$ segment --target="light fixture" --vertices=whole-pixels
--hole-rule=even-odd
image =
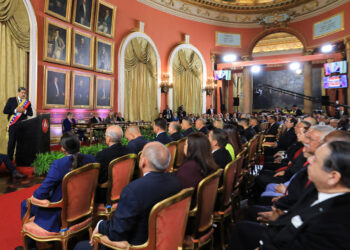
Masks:
[[[163,75],[162,80],[160,85],[161,89],[161,92],[166,93],[170,90],[169,89],[173,87],[173,85],[169,80],[169,74],[167,73],[163,73]]]
[[[237,56],[234,54],[228,54],[223,56],[223,61],[226,62],[233,62],[237,60]]]
[[[212,95],[213,92],[215,87],[214,82],[214,78],[212,77],[208,77],[206,85],[204,89],[205,90],[207,95]]]
[[[303,74],[302,73],[302,69],[298,68],[300,69],[295,70],[295,73],[299,75]]]
[[[291,70],[296,71],[298,69],[300,69],[301,65],[299,62],[294,62],[290,64],[289,67]]]
[[[255,74],[259,73],[261,70],[261,66],[259,65],[255,65],[251,67],[251,72]]]
[[[325,44],[327,45],[323,45],[321,48],[321,52],[324,53],[328,53],[332,51],[334,46],[330,44]]]

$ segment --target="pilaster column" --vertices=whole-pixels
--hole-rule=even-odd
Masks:
[[[214,67],[215,69],[214,65],[215,67],[216,55],[213,53],[211,53],[210,57],[211,65],[212,75],[213,77]],[[211,94],[210,97],[210,103],[214,108],[214,94]],[[211,106],[207,104],[207,107]],[[216,91],[215,89],[214,91]]]
[[[347,66],[347,70],[348,84],[348,88],[346,90],[346,98],[347,102],[346,103],[349,107],[350,105],[350,36],[344,39],[344,41],[345,47],[346,45],[345,51],[347,62],[348,60]],[[350,110],[347,111],[350,112]]]
[[[250,113],[252,112],[253,100],[253,86],[252,75],[250,69],[250,67],[244,67],[243,70],[243,75],[242,84],[243,84],[242,88],[243,96],[243,100],[239,100],[243,102],[243,113]],[[243,61],[247,61],[251,59],[250,58],[249,56],[244,56],[242,57]]]
[[[303,63],[304,75],[304,95],[308,96],[312,96],[312,63],[311,61],[307,61]],[[312,101],[304,99],[304,112],[311,115],[313,110],[313,105]],[[313,52],[313,50],[311,49],[307,49],[304,53],[304,55],[311,55]]]

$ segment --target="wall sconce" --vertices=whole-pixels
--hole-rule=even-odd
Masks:
[[[168,92],[170,88],[173,88],[173,84],[169,81],[169,74],[167,73],[163,73],[163,75],[162,80],[160,85],[161,89],[161,92],[166,93]]]
[[[215,88],[214,82],[214,78],[212,77],[208,77],[207,83],[205,88],[203,89],[205,90],[207,95],[212,95],[213,92]]]

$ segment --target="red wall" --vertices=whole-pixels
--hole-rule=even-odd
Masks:
[[[114,71],[115,85],[115,91],[114,110],[117,111],[118,61],[117,60],[120,45],[124,37],[132,31],[137,25],[137,19],[145,23],[145,33],[154,41],[160,55],[162,73],[167,72],[168,60],[171,52],[183,39],[184,34],[190,34],[190,43],[196,47],[202,54],[206,63],[208,76],[211,74],[211,68],[210,55],[211,51],[220,52],[231,51],[241,55],[245,55],[249,54],[248,47],[258,36],[264,33],[263,28],[232,28],[220,27],[201,23],[180,18],[157,10],[140,3],[135,0],[105,0],[117,6],[117,13],[115,31],[115,67]],[[319,45],[326,41],[333,40],[340,40],[345,36],[350,33],[350,18],[344,18],[345,22],[345,30],[323,38],[314,40],[312,38],[312,29],[313,23],[324,19],[341,11],[350,12],[350,1],[342,6],[322,15],[300,22],[293,23],[289,26],[300,33],[305,39],[308,47]],[[41,1],[33,0],[31,2],[36,13],[38,26],[38,44],[39,48],[38,59],[38,86],[37,91],[38,99],[37,108],[39,112],[44,111],[42,107],[43,83],[43,65],[49,65],[74,70],[85,71],[76,68],[53,64],[43,61],[44,18],[49,15],[44,14],[44,0]],[[241,34],[242,42],[242,48],[215,47],[215,31],[229,32]],[[166,104],[166,97],[163,93],[161,100],[163,109]],[[95,72],[96,76],[101,74]]]

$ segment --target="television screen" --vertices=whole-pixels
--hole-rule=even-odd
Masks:
[[[214,79],[217,80],[231,80],[231,71],[229,70],[216,70],[218,71],[214,71]]]
[[[324,77],[323,80],[323,85],[325,89],[332,88],[347,88],[347,76],[345,75],[337,75],[339,76],[334,76]]]
[[[342,74],[346,74],[347,72],[347,62],[345,61],[340,61],[336,62],[328,63],[324,64],[324,69],[326,77],[327,76],[331,75],[335,73]]]

